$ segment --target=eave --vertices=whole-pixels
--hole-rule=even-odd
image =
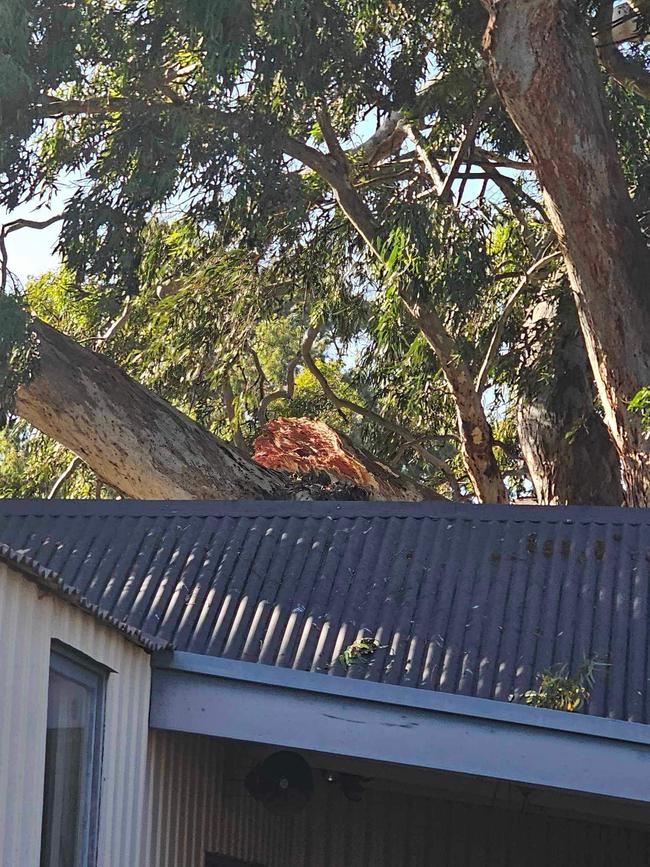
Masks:
[[[323,675],[188,653],[154,654],[150,722],[151,728],[204,735],[441,772],[446,772],[643,803],[650,802],[650,728],[644,725],[425,690]]]

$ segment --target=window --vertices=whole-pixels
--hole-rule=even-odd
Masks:
[[[106,675],[103,669],[61,645],[57,644],[52,647],[49,675],[43,817],[40,867],[94,867],[96,860],[103,712]]]

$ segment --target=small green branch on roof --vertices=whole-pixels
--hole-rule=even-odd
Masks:
[[[339,657],[339,661],[348,670],[353,664],[361,659],[368,659],[378,649],[379,645],[377,641],[374,637],[362,637],[346,647],[342,654]]]
[[[639,415],[644,432],[650,432],[650,387],[647,386],[640,389],[628,403],[628,409],[633,412]]]
[[[532,706],[572,712],[582,707],[590,698],[594,683],[596,667],[604,663],[598,663],[595,659],[587,659],[575,675],[571,675],[566,664],[544,670],[538,677],[538,688],[525,692],[522,699],[524,703]]]

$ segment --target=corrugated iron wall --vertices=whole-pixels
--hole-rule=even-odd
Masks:
[[[107,687],[99,839],[99,867],[137,867],[141,862],[140,848],[144,823],[143,808],[150,681],[150,662],[148,654],[93,618],[41,590],[5,565],[0,564],[0,866],[5,867],[38,867],[40,859],[40,840],[50,645],[53,637],[78,650],[112,670]]]
[[[255,761],[242,746],[185,734],[151,732],[148,807],[150,814],[150,838],[145,867],[203,867],[206,850],[271,867],[482,867],[646,867],[650,862],[650,834],[638,830],[481,805],[474,805],[397,792],[368,789],[360,803],[346,801],[339,788],[317,779],[316,795],[304,813],[287,817],[272,815],[246,794],[242,779]]]
[[[150,731],[149,768],[146,801],[146,810],[149,817],[148,851],[143,864],[152,867],[202,867],[206,850],[280,867],[287,863],[285,856],[286,826],[249,797],[243,786],[243,778],[247,770],[241,748],[212,739],[188,734]]]

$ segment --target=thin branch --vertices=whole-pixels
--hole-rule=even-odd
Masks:
[[[494,94],[491,94],[482,101],[479,106],[463,137],[451,164],[442,189],[440,192],[440,197],[442,201],[450,201],[452,186],[461,167],[465,161],[473,145],[480,126],[484,119],[488,111],[494,102]]]
[[[258,375],[255,384],[259,388],[260,400],[263,400],[265,391],[264,384],[267,380],[267,378],[258,355],[254,348],[249,343],[246,348],[246,350],[250,355],[252,359]]]
[[[545,223],[549,222],[548,217],[542,205],[531,196],[515,184],[510,177],[503,175],[491,166],[485,165],[484,170],[491,180],[497,185],[514,211],[520,202],[537,211],[541,218]]]
[[[9,270],[8,265],[8,255],[6,243],[6,239],[8,235],[16,231],[27,228],[32,229],[44,229],[63,219],[64,214],[57,214],[43,220],[33,220],[20,218],[9,222],[0,227],[0,293],[5,293]]]
[[[612,30],[613,26],[613,20],[614,0],[603,0],[596,20],[596,28],[600,34],[607,34],[602,38],[597,39],[596,43],[599,59],[612,78],[623,87],[627,87],[646,100],[650,101],[650,72],[643,63],[623,54],[615,42]]]
[[[295,373],[301,359],[301,355],[297,355],[290,360],[287,366],[287,381],[286,388],[278,389],[267,394],[260,403],[257,412],[257,419],[259,424],[262,425],[266,423],[269,405],[278,400],[292,400],[295,389]]]
[[[105,331],[96,338],[94,347],[96,351],[101,351],[106,343],[122,330],[127,323],[131,312],[131,308],[130,299],[128,299],[118,317],[109,325]]]
[[[306,330],[301,347],[301,354],[306,367],[315,378],[327,399],[340,411],[347,410],[363,417],[390,431],[410,443],[412,447],[425,461],[443,472],[449,483],[454,499],[459,500],[463,499],[459,484],[453,472],[447,463],[420,444],[411,431],[370,409],[340,396],[333,390],[324,374],[316,363],[311,353],[314,342],[319,333],[319,329],[311,327]]]
[[[79,467],[83,464],[82,460],[76,455],[70,462],[66,468],[56,480],[53,485],[48,494],[47,499],[54,499],[59,491],[76,470]]]
[[[411,124],[407,124],[405,128],[408,136],[414,144],[416,153],[425,170],[433,183],[436,194],[441,197],[445,184],[445,176],[440,165],[428,145],[427,139]]]
[[[531,278],[551,261],[560,255],[560,251],[555,251],[540,258],[531,266],[507,299],[496,326],[485,357],[476,380],[476,390],[479,395],[484,391],[489,370],[495,359],[501,343],[507,320],[523,290],[529,285]]]
[[[336,133],[333,127],[327,106],[324,101],[320,101],[319,107],[316,113],[317,120],[326,145],[331,156],[349,174],[349,162]]]
[[[246,455],[250,454],[248,446],[245,439],[242,434],[236,416],[233,390],[229,378],[226,376],[221,385],[221,393],[224,406],[228,418],[230,422],[233,433],[233,441],[236,447]]]

